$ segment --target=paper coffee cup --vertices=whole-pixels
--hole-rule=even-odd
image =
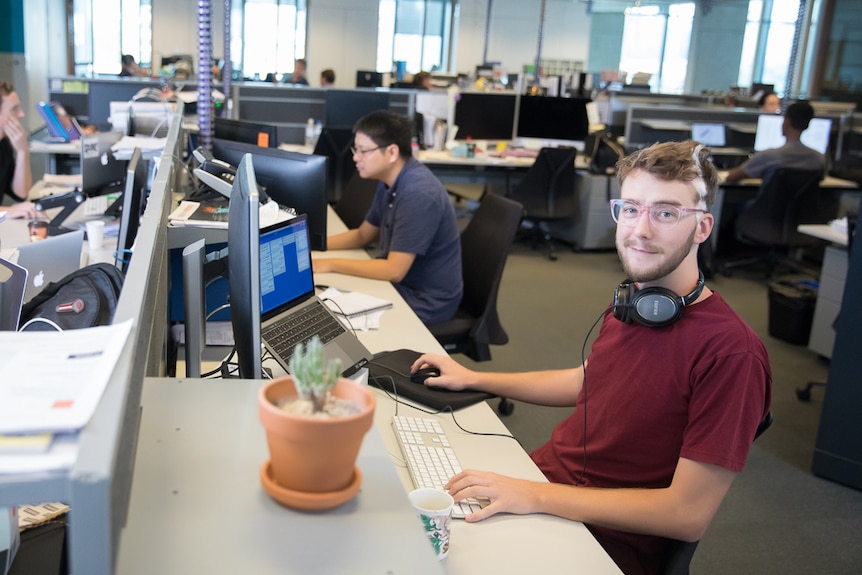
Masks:
[[[97,250],[102,248],[104,237],[105,222],[102,220],[91,220],[86,222],[86,229],[89,248],[92,250]]]
[[[439,560],[447,556],[449,550],[452,516],[454,501],[451,495],[443,491],[429,488],[421,488],[410,492],[408,496],[409,500],[418,514],[429,540]]]

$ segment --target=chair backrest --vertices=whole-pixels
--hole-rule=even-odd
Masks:
[[[575,175],[574,163],[577,150],[573,148],[542,148],[533,164],[522,179],[513,189],[510,197],[523,205],[526,216],[534,218],[565,218],[573,216],[575,211],[574,185]]]
[[[483,329],[488,330],[488,343],[499,345],[507,343],[508,339],[500,324],[496,308],[497,294],[508,254],[518,228],[523,210],[521,204],[496,194],[488,193],[483,198],[470,222],[461,234],[463,293],[460,307],[473,317],[482,318],[482,325],[474,326],[474,330]]]
[[[689,566],[698,545],[699,541],[692,542],[675,540],[671,540],[669,544],[665,557],[665,561],[661,571],[662,575],[689,575]],[[755,433],[754,440],[758,439],[772,424],[774,418],[773,414],[770,410],[759,424]]]
[[[823,173],[819,171],[779,168],[764,180],[756,196],[739,216],[736,223],[736,235],[743,241],[752,241],[762,244],[777,247],[787,247],[809,245],[815,240],[796,231],[797,225],[805,223],[826,223],[837,216],[839,205],[838,195],[830,191],[820,189],[819,184]]]
[[[372,179],[364,179],[359,176],[358,172],[354,172],[350,179],[347,183],[338,202],[332,206],[335,212],[349,229],[358,228],[363,222],[372,203],[379,181]]]

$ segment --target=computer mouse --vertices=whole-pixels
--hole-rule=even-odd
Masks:
[[[430,377],[436,377],[440,375],[439,369],[430,366],[421,368],[411,375],[410,379],[414,383],[420,384],[424,384],[426,379]]]

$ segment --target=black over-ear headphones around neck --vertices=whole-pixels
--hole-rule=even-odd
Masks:
[[[613,316],[624,323],[630,323],[635,322],[648,327],[662,327],[670,325],[679,320],[682,316],[684,307],[693,303],[700,295],[705,285],[704,273],[699,272],[698,282],[694,289],[687,295],[682,297],[668,289],[660,287],[650,287],[639,290],[633,281],[627,279],[618,285],[614,293]]]

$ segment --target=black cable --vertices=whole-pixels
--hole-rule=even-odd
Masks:
[[[331,302],[337,307],[340,314],[344,319],[347,323],[349,328],[355,337],[357,335],[356,330],[353,325],[348,316],[344,312],[340,305],[334,300],[329,298],[320,298],[322,302]]]
[[[592,332],[601,321],[605,315],[613,306],[611,305],[603,311],[593,323],[585,336],[581,349],[581,356],[583,371],[582,393],[583,393],[583,457],[582,470],[573,485],[578,485],[584,476],[587,466],[587,378],[586,355],[586,349],[587,343]]]

